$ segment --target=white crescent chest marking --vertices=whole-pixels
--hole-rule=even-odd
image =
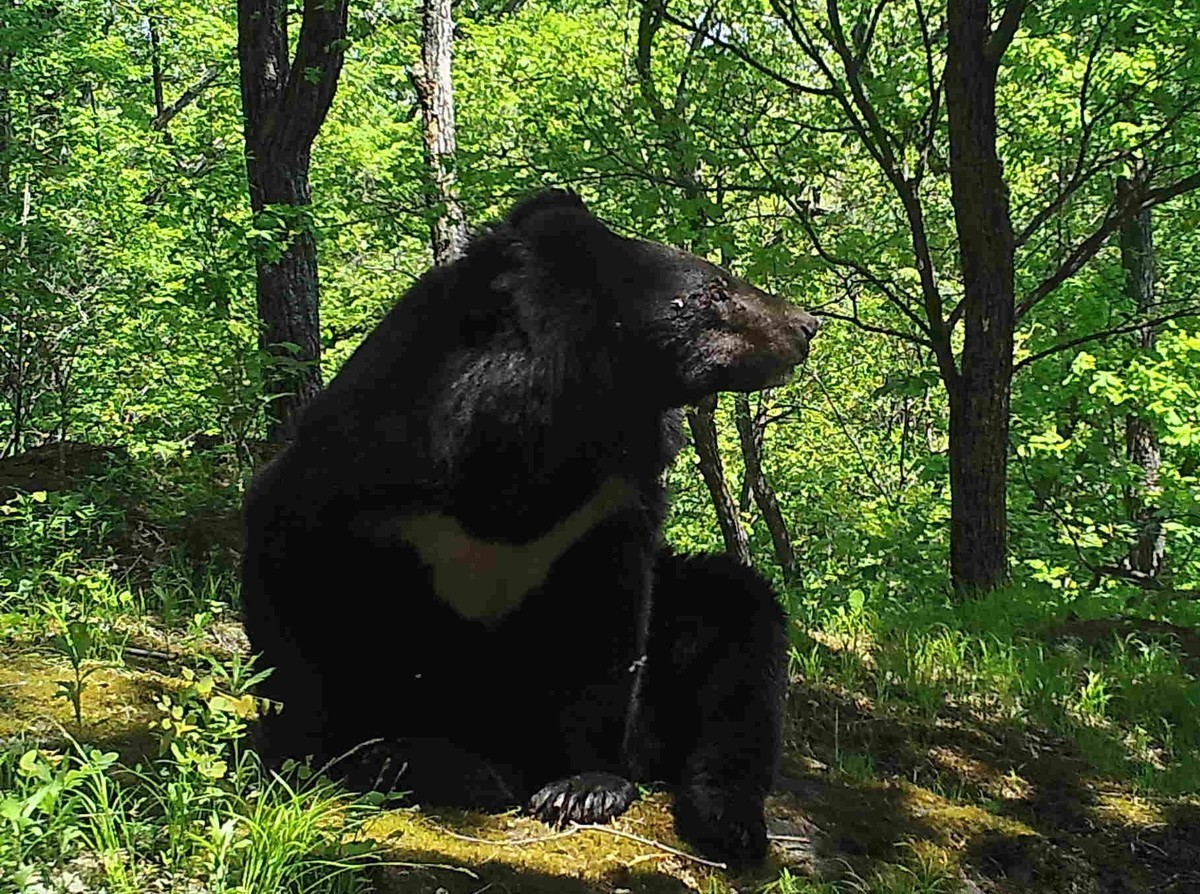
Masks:
[[[554,562],[593,528],[614,513],[635,503],[638,493],[631,483],[619,477],[609,477],[589,500],[540,537],[527,543],[517,544],[480,540],[468,534],[454,517],[438,513],[408,517],[399,522],[399,536],[415,548],[422,561],[431,569],[434,589],[437,595],[465,619],[487,622],[498,620],[518,607],[526,596],[544,583]]]

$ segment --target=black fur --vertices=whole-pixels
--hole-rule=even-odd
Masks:
[[[722,557],[682,559],[657,551],[665,501],[660,477],[681,444],[676,406],[720,389],[761,387],[781,379],[804,357],[816,321],[693,255],[612,234],[570,193],[549,190],[526,201],[473,242],[463,259],[424,275],[305,412],[295,442],[255,478],[247,498],[243,596],[250,643],[275,670],[262,691],[286,707],[262,723],[262,747],[273,757],[312,755],[321,765],[372,739],[337,765],[356,784],[410,790],[418,801],[491,807],[525,801],[550,822],[606,820],[622,812],[635,797],[629,778],[675,785],[679,834],[712,856],[743,864],[762,858],[766,845],[762,805],[778,757],[784,645],[783,618],[765,582]],[[554,528],[615,477],[631,494],[555,560],[543,581],[509,613],[483,621],[467,619],[435,595],[431,571],[401,531],[406,519],[432,514],[453,519],[474,543],[527,544]]]

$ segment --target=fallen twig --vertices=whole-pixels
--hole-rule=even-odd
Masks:
[[[458,833],[441,826],[435,827],[440,831],[455,839],[473,843],[501,846],[522,846],[558,840],[574,835],[581,831],[596,831],[633,841],[659,850],[666,853],[718,869],[728,869],[727,864],[702,858],[672,847],[661,842],[605,825],[572,823],[568,829],[547,835],[511,840],[498,840],[479,838]]]
[[[644,845],[657,848],[667,853],[705,865],[716,868],[723,869],[729,868],[726,863],[704,859],[674,848],[660,842],[608,826],[592,824],[573,824],[572,829],[584,829],[597,831],[634,841]]]
[[[542,836],[535,836],[521,839],[501,840],[488,839],[471,836],[455,832],[442,826],[434,826],[438,831],[454,839],[470,843],[511,846],[520,846],[553,841],[572,836],[577,833],[578,827]]]
[[[167,661],[179,660],[184,656],[156,650],[142,648],[138,647],[126,646],[122,651],[127,654],[139,657],[149,658]]]
[[[314,777],[319,777],[324,775],[333,767],[357,753],[365,749],[378,744],[385,740],[381,737],[376,737],[364,741],[357,744],[345,752],[331,759],[324,764],[314,773]]]

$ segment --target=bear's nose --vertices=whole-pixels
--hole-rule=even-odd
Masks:
[[[802,339],[806,344],[816,336],[820,325],[816,317],[795,307],[788,307],[786,315],[787,327],[792,337],[798,340]]]

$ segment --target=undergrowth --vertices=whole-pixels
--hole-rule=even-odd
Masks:
[[[281,774],[267,771],[246,743],[248,725],[259,711],[271,709],[251,693],[263,674],[239,653],[208,648],[211,630],[237,606],[233,558],[215,554],[198,566],[181,549],[160,545],[153,555],[121,553],[134,526],[145,532],[161,522],[140,508],[135,522],[119,498],[95,493],[19,494],[0,507],[0,650],[12,653],[38,651],[58,656],[71,670],[59,683],[58,695],[71,703],[74,723],[38,740],[18,735],[0,743],[0,890],[42,894],[72,891],[138,892],[350,892],[364,890],[376,847],[362,832],[378,801],[351,797],[328,781],[310,778],[302,766]],[[123,665],[132,633],[157,628],[187,661],[157,698],[149,754],[122,754],[87,740],[86,693],[96,669]]]
[[[268,773],[245,743],[248,724],[263,707],[250,692],[262,672],[237,649],[220,644],[238,609],[235,555],[217,545],[198,556],[179,510],[180,500],[196,518],[226,519],[238,502],[238,479],[214,487],[214,468],[193,462],[170,473],[118,472],[73,492],[18,494],[0,507],[0,650],[55,655],[69,671],[57,684],[74,720],[53,736],[0,741],[0,891],[51,892],[72,890],[246,892],[366,890],[378,847],[362,831],[377,802],[351,798],[327,782]],[[1136,796],[1193,796],[1200,792],[1200,653],[1187,630],[1197,622],[1195,601],[1166,593],[1148,599],[1118,588],[1058,588],[1031,579],[968,601],[921,583],[868,574],[856,585],[823,571],[781,587],[792,621],[791,673],[809,692],[834,704],[829,774],[850,785],[884,785],[899,772],[888,756],[838,733],[837,704],[928,730],[969,720],[1024,736],[1055,736],[1071,744],[1092,775]],[[148,629],[184,658],[171,685],[158,695],[150,754],[124,753],[87,739],[87,695],[98,668],[122,667]],[[937,892],[959,890],[959,869],[944,853],[912,846],[865,869],[848,869],[836,883],[784,871],[763,890],[786,894]],[[958,778],[932,773],[920,780],[941,797],[991,808],[987,797]],[[154,496],[156,476],[174,497]]]

